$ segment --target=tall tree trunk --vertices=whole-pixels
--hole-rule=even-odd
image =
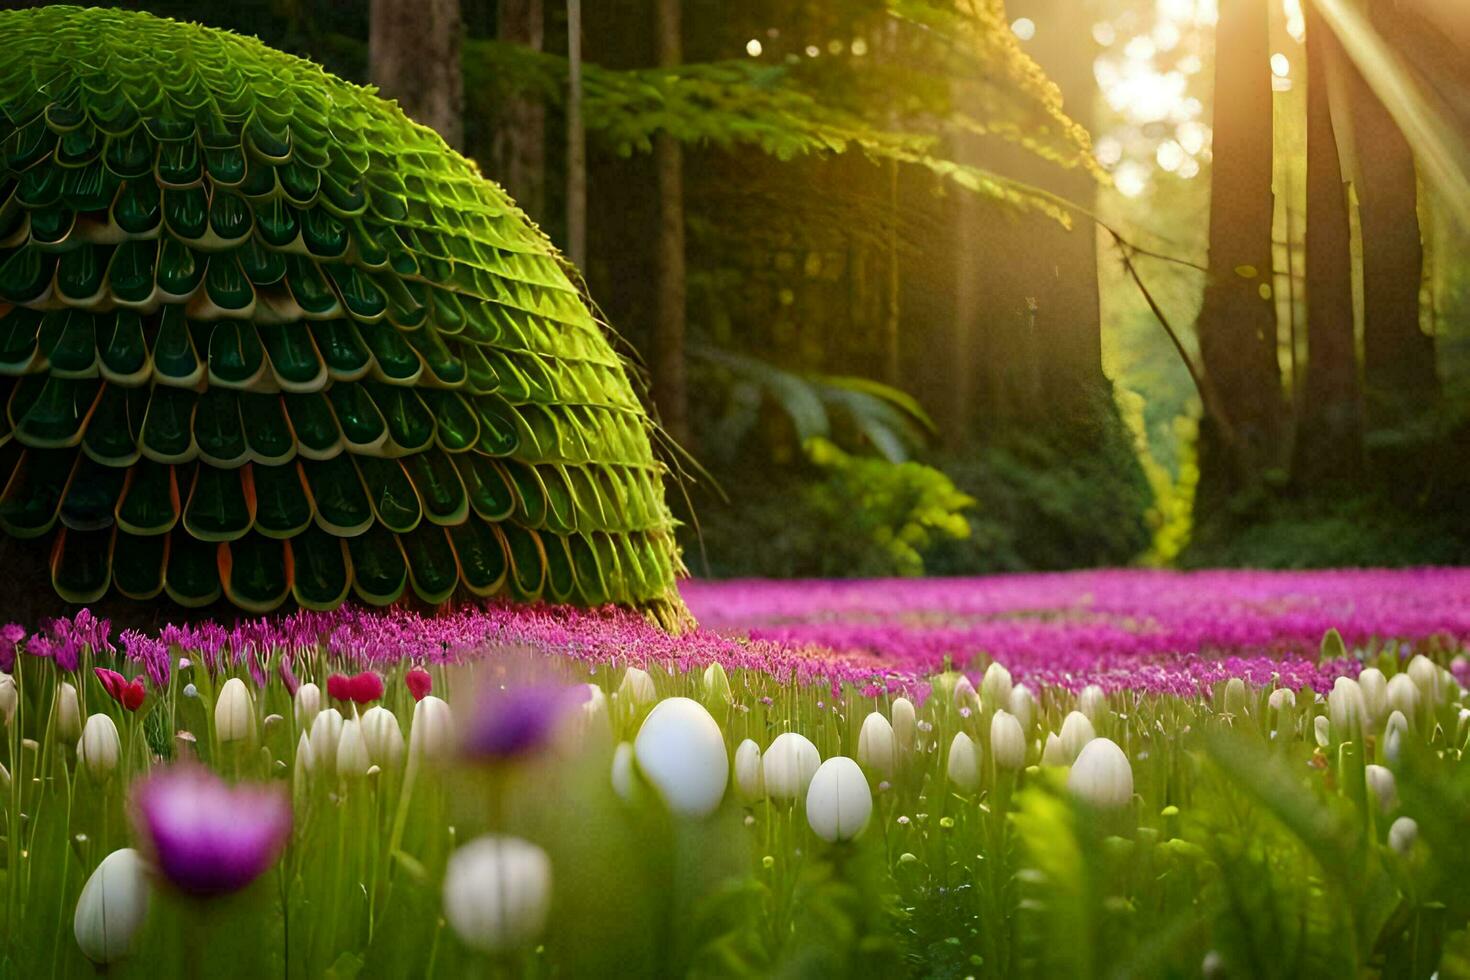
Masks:
[[[653,393],[665,431],[682,445],[691,446],[686,375],[685,343],[686,323],[686,285],[682,147],[676,138],[662,130],[656,135],[654,148],[659,192],[658,300],[652,367]],[[677,67],[682,61],[681,0],[657,0],[656,16],[659,66],[666,68]]]
[[[1226,499],[1258,483],[1264,470],[1282,463],[1283,405],[1274,304],[1262,287],[1272,280],[1273,157],[1272,94],[1270,81],[1267,0],[1220,0],[1216,34],[1213,139],[1209,244],[1210,272],[1197,325],[1202,366],[1218,396],[1201,424],[1199,457],[1201,474],[1195,512],[1202,516],[1216,510]]]
[[[519,206],[536,221],[543,221],[545,216],[545,107],[539,98],[512,98],[501,107],[500,124],[495,135],[496,172],[493,176],[501,182]],[[540,52],[544,43],[544,0],[499,0],[497,36],[499,40],[521,44]]]
[[[1362,433],[1354,321],[1350,219],[1348,201],[1332,118],[1331,77],[1341,63],[1337,41],[1310,3],[1307,7],[1307,148],[1305,257],[1307,312],[1307,357],[1294,454],[1293,477],[1305,487],[1357,478],[1361,467]]]
[[[586,191],[587,181],[585,129],[582,111],[582,0],[567,0],[569,84],[566,114],[567,138],[566,208],[567,254],[572,263],[580,269],[586,264]]]
[[[1056,419],[1066,424],[1085,422],[1097,408],[1096,392],[1105,382],[1101,361],[1101,318],[1096,229],[1091,221],[1081,217],[1070,231],[1049,220],[1039,221],[1028,238],[1028,296],[1035,304],[1026,314],[1032,326],[1032,341],[1041,347],[1040,376],[1044,403]],[[1075,121],[1091,131],[1098,89],[1094,69],[1095,49],[1089,32],[1067,29],[1077,13],[1077,0],[1017,0],[1006,5],[1011,16],[1028,16],[1042,28],[1024,47],[1062,93],[1064,110]],[[1030,165],[1016,175],[1091,210],[1095,202],[1097,183],[1083,168],[1037,167],[1032,157]]]
[[[1399,426],[1431,411],[1439,398],[1434,339],[1420,327],[1420,291],[1424,260],[1417,206],[1417,179],[1413,150],[1385,108],[1358,72],[1349,69],[1354,103],[1354,129],[1358,169],[1356,187],[1362,242],[1364,391],[1368,426],[1376,428]],[[1382,2],[1372,8],[1384,14]]]
[[[462,28],[459,0],[370,0],[369,77],[385,97],[396,100],[410,118],[437,131],[451,147],[460,148],[463,144],[463,80],[460,50]]]

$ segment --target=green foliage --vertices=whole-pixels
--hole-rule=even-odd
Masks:
[[[961,490],[982,502],[980,512],[970,518],[973,534],[963,541],[941,543],[926,566],[932,573],[943,574],[1059,569],[1131,563],[1149,548],[1156,504],[1128,433],[1115,414],[1091,411],[1087,431],[1069,434],[1041,430],[1008,434],[1002,442],[962,455],[937,455],[930,461],[950,475]]]
[[[592,64],[584,65],[583,112],[587,135],[624,156],[651,151],[654,134],[666,133],[685,143],[720,147],[751,146],[782,161],[804,156],[855,151],[871,159],[920,166],[966,190],[1070,224],[1070,212],[1045,191],[945,155],[939,134],[896,130],[873,122],[868,114],[785,66],[743,60],[615,72]],[[494,40],[465,41],[466,92],[470,111],[488,115],[508,98],[531,98],[564,110],[567,69],[565,58]]]
[[[718,390],[723,409],[708,424],[710,455],[726,462],[756,433],[764,410],[775,409],[788,423],[795,446],[803,446],[813,439],[836,440],[857,450],[873,450],[892,463],[902,463],[934,433],[934,424],[917,401],[903,391],[870,379],[789,372],[767,361],[731,351],[701,346],[691,350],[695,386],[710,398]]]
[[[925,564],[940,542],[964,538],[971,532],[964,511],[975,504],[973,498],[959,491],[943,472],[924,464],[848,454],[826,439],[814,438],[805,445],[806,465],[768,470],[725,485],[739,507],[713,505],[701,511],[702,548],[710,558],[709,570],[718,576],[841,577],[920,575],[930,570]]]

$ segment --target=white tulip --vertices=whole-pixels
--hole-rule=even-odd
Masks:
[[[713,701],[733,701],[732,693],[728,676],[722,665],[717,662],[713,662],[705,670],[703,674],[703,686],[706,697]]]
[[[550,905],[552,881],[550,859],[540,847],[518,838],[487,835],[475,839],[455,851],[448,860],[443,889],[445,917],[464,944],[488,954],[526,945],[543,931]]]
[[[1338,677],[1328,696],[1328,710],[1332,728],[1336,730],[1335,737],[1345,741],[1356,741],[1365,722],[1367,710],[1362,690],[1355,680],[1345,677]]]
[[[581,704],[582,718],[581,732],[587,737],[609,737],[611,733],[611,724],[607,696],[601,687],[594,683],[586,683],[587,697]]]
[[[1403,740],[1410,730],[1410,724],[1402,712],[1395,710],[1389,717],[1385,727],[1383,742],[1385,758],[1392,763],[1397,763],[1401,755]]]
[[[891,711],[891,721],[897,746],[901,752],[908,752],[913,750],[916,741],[917,725],[916,711],[911,701],[903,696],[893,700]]]
[[[1295,707],[1296,701],[1294,692],[1289,688],[1278,688],[1272,691],[1268,699],[1268,705],[1271,710],[1278,711]]]
[[[316,761],[308,735],[303,731],[299,737],[294,763],[293,774],[293,788],[297,794],[305,794],[310,784],[310,777],[315,768]]]
[[[0,674],[0,715],[7,727],[11,722],[19,704],[18,691],[12,676],[8,674]]]
[[[1016,718],[1004,710],[997,710],[992,718],[990,733],[990,746],[991,756],[998,769],[1019,770],[1025,765],[1026,747],[1025,737],[1020,725]]]
[[[728,783],[730,763],[723,735],[718,725],[703,704],[689,698],[675,697],[659,702],[641,724],[634,747],[639,769],[647,780],[656,787],[672,811],[682,816],[697,818],[708,816],[718,808]]]
[[[1376,726],[1388,711],[1388,681],[1382,671],[1376,668],[1370,667],[1361,671],[1356,680],[1363,695],[1365,710],[1365,717],[1367,724]]]
[[[361,731],[373,763],[385,769],[395,768],[401,763],[404,752],[404,739],[396,717],[388,708],[375,706],[363,713],[361,720]]]
[[[734,757],[735,784],[741,799],[747,803],[754,803],[765,796],[763,769],[759,745],[754,740],[747,738],[738,745]]]
[[[981,700],[987,708],[998,711],[1007,709],[1012,695],[1012,679],[1008,669],[993,661],[987,668],[982,680],[981,689]]]
[[[763,754],[762,759],[764,778],[767,793],[773,800],[788,802],[804,797],[808,787],[822,760],[814,744],[798,733],[788,732],[777,736]]]
[[[1410,661],[1407,668],[1407,674],[1419,689],[1425,699],[1432,705],[1438,705],[1441,701],[1444,688],[1441,671],[1430,659],[1422,654],[1417,654]]]
[[[335,763],[337,772],[343,776],[355,776],[364,774],[374,764],[363,732],[361,721],[357,718],[348,718],[343,723],[338,741]]]
[[[966,675],[960,675],[953,688],[952,699],[956,709],[973,708],[979,704],[979,697],[972,683]]]
[[[621,700],[634,705],[646,704],[654,701],[657,697],[652,677],[644,670],[634,667],[629,667],[626,671],[618,691]]]
[[[807,792],[806,809],[808,822],[814,833],[825,841],[833,842],[853,839],[865,829],[872,813],[872,798],[867,780],[859,766],[851,759],[839,756],[824,761],[814,774]]]
[[[1330,744],[1330,725],[1328,717],[1324,715],[1315,716],[1314,723],[1314,738],[1320,748],[1327,748]]]
[[[615,747],[611,768],[611,780],[614,791],[618,797],[626,802],[632,802],[634,794],[634,748],[631,743],[621,742]]]
[[[70,682],[63,681],[58,685],[56,699],[55,734],[59,741],[71,743],[80,738],[82,730],[82,722],[77,690]]]
[[[103,713],[96,713],[89,717],[77,745],[78,758],[93,778],[101,779],[116,770],[121,752],[120,737],[116,726],[111,717]]]
[[[948,778],[962,791],[971,792],[978,786],[980,775],[980,751],[969,735],[962,731],[957,733],[950,744],[946,770]]]
[[[1420,689],[1409,675],[1401,673],[1390,678],[1387,685],[1387,700],[1390,710],[1401,713],[1407,721],[1416,718],[1421,695]]]
[[[337,753],[344,722],[342,715],[336,708],[326,708],[317,715],[312,724],[309,738],[316,761],[326,767],[329,773],[335,770]]]
[[[322,693],[317,684],[308,682],[299,686],[293,699],[294,705],[294,714],[298,727],[303,730],[309,730],[315,718],[322,708]]]
[[[1106,694],[1100,686],[1093,684],[1085,687],[1079,695],[1079,709],[1095,725],[1100,724],[1107,716],[1109,711]]]
[[[452,716],[449,704],[435,695],[427,695],[416,703],[411,722],[409,744],[409,754],[412,762],[437,761],[448,757],[452,750],[454,743]]]
[[[1244,681],[1240,678],[1230,678],[1225,685],[1223,702],[1225,712],[1233,716],[1238,716],[1245,713],[1247,704],[1247,691]]]
[[[74,912],[74,935],[83,954],[94,963],[109,964],[126,956],[134,938],[146,922],[150,893],[150,884],[147,869],[140,854],[130,847],[111,852],[101,861],[85,883]]]
[[[1394,821],[1388,832],[1388,844],[1396,852],[1402,855],[1407,855],[1412,849],[1418,837],[1418,827],[1416,821],[1406,816],[1401,816]]]
[[[217,739],[222,743],[253,739],[255,734],[255,706],[253,696],[240,678],[229,678],[222,687],[217,698],[215,708],[215,723]]]
[[[1369,764],[1365,768],[1366,781],[1369,789],[1384,812],[1388,812],[1396,806],[1397,802],[1396,782],[1392,771],[1380,765]]]
[[[1077,758],[1068,777],[1068,789],[1074,796],[1099,809],[1119,809],[1130,804],[1133,793],[1133,777],[1129,761],[1121,748],[1108,738],[1096,738],[1086,744]]]
[[[1008,710],[1017,718],[1021,725],[1023,730],[1029,732],[1035,719],[1036,705],[1034,697],[1029,689],[1023,684],[1018,684],[1013,687]]]
[[[1068,714],[1063,723],[1060,734],[1060,740],[1067,766],[1073,763],[1087,743],[1097,737],[1094,728],[1088,717],[1079,711],[1073,711]]]
[[[1045,766],[1059,767],[1064,768],[1070,766],[1074,757],[1068,754],[1059,736],[1054,732],[1048,732],[1041,756],[1041,764]]]
[[[892,778],[896,767],[896,751],[894,731],[888,719],[874,710],[867,715],[860,730],[857,742],[857,761],[866,769],[885,779]]]

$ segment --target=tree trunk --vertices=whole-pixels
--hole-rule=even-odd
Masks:
[[[1211,203],[1209,242],[1210,272],[1197,325],[1202,366],[1218,394],[1215,413],[1207,413],[1201,425],[1199,456],[1201,472],[1196,514],[1207,515],[1230,497],[1258,483],[1264,471],[1281,463],[1283,407],[1274,304],[1262,287],[1272,282],[1273,155],[1272,98],[1269,65],[1267,0],[1220,0],[1216,36]]]
[[[1102,371],[1101,319],[1096,228],[1088,218],[1079,217],[1070,231],[1049,220],[1040,220],[1028,237],[1028,299],[1035,302],[1026,315],[1031,327],[1031,340],[1040,347],[1040,380],[1044,403],[1055,419],[1070,427],[1097,411],[1096,390],[1106,382]],[[1043,27],[1024,47],[1062,93],[1064,111],[1075,121],[1091,131],[1095,122],[1094,104],[1099,92],[1093,67],[1096,51],[1089,32],[1067,27],[1076,16],[1077,0],[1017,0],[1006,5],[1011,16],[1027,16]],[[1091,210],[1095,204],[1097,183],[1085,169],[1040,165],[1031,157],[1029,165],[1015,175]]]
[[[686,318],[685,243],[682,146],[675,137],[660,130],[654,144],[659,192],[658,301],[652,365],[653,392],[663,426],[673,439],[688,448],[691,444],[687,396],[685,346]],[[658,0],[656,12],[659,66],[667,69],[682,63],[681,0]]]
[[[1356,479],[1361,469],[1362,431],[1354,323],[1350,215],[1332,115],[1330,75],[1341,62],[1336,40],[1310,3],[1307,7],[1307,170],[1305,250],[1305,281],[1307,304],[1307,355],[1303,394],[1300,401],[1293,471],[1296,482],[1305,487]]]
[[[500,124],[495,135],[496,179],[500,181],[516,202],[533,220],[542,221],[545,216],[545,107],[538,98],[513,98],[500,108]],[[497,35],[500,40],[524,45],[536,51],[542,51],[544,40],[544,10],[542,0],[500,0]]]
[[[569,85],[566,114],[567,138],[566,213],[567,241],[567,257],[580,270],[586,263],[586,191],[587,181],[585,129],[582,112],[582,13],[581,0],[567,0]]]
[[[460,0],[371,0],[369,34],[369,78],[385,98],[395,99],[410,118],[437,131],[452,148],[463,146],[463,81],[460,51],[461,29]]]
[[[1417,205],[1417,179],[1414,157],[1409,144],[1381,102],[1357,72],[1349,68],[1354,102],[1354,128],[1358,167],[1356,187],[1362,240],[1364,391],[1368,425],[1372,428],[1395,427],[1412,421],[1434,409],[1439,393],[1434,340],[1420,326],[1420,291],[1424,261]]]

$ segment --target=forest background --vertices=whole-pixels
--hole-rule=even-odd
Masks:
[[[1470,134],[1470,71],[1463,66],[1470,19],[1429,0],[1328,0],[1305,8],[1296,0],[623,0],[150,0],[117,4],[253,34],[354,81],[375,84],[496,178],[584,274],[587,288],[648,386],[676,472],[686,560],[696,575],[812,576],[953,574],[1134,564],[1286,567],[1463,563],[1470,559],[1470,256],[1464,193],[1452,166]],[[1380,102],[1383,78],[1409,82],[1407,102]],[[1387,76],[1363,52],[1388,52]]]

